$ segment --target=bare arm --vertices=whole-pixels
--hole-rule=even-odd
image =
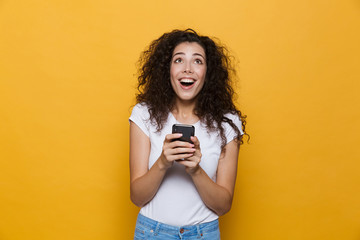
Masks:
[[[189,161],[183,161],[182,163],[187,167],[186,169],[192,178],[195,185],[205,205],[220,216],[228,212],[231,208],[237,172],[237,164],[239,149],[238,144],[234,140],[228,143],[225,147],[226,150],[224,155],[219,160],[217,172],[217,179],[215,183],[199,165],[201,154],[198,140],[194,138],[195,147],[197,150],[193,157],[189,158]]]
[[[191,146],[191,144],[178,141],[172,142],[171,140],[175,138],[179,138],[182,134],[170,134],[165,137],[162,154],[149,170],[148,168],[150,151],[150,140],[134,122],[130,121],[130,158],[129,156],[130,163],[130,193],[132,202],[137,206],[142,207],[154,197],[165,175],[167,169],[171,167],[174,161],[182,158],[191,157],[194,153],[188,153]],[[195,149],[191,148],[191,152],[195,152]]]

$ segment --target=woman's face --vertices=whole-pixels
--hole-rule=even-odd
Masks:
[[[191,100],[195,100],[195,98],[201,90],[204,84],[206,73],[207,68],[206,63],[206,58],[204,49],[196,42],[183,42],[176,46],[173,52],[170,69],[170,73],[171,85],[177,96],[181,100],[189,101]]]

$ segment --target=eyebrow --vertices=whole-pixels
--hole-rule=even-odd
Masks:
[[[179,52],[175,53],[172,57],[172,58],[176,56],[177,55],[185,55],[185,53],[183,52]],[[202,54],[198,53],[194,53],[193,56],[201,56],[204,60],[205,58]]]

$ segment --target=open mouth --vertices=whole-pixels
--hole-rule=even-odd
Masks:
[[[184,86],[188,87],[189,86],[193,85],[195,82],[195,80],[191,79],[181,79],[180,82],[181,85]]]

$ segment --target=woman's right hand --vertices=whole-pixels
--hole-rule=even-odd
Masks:
[[[183,135],[180,133],[175,133],[173,134],[169,134],[165,136],[165,139],[163,145],[162,153],[160,157],[160,161],[163,168],[167,169],[171,167],[176,160],[181,160],[193,156],[196,149],[194,148],[194,144],[193,144],[183,141],[177,140],[179,141],[172,141],[181,137]]]

